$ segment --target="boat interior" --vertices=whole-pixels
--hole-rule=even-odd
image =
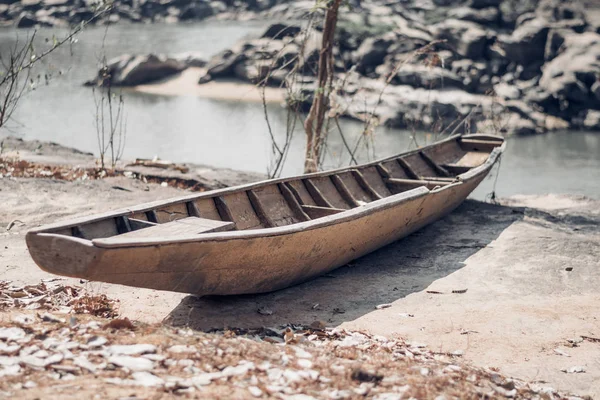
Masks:
[[[135,207],[127,213],[122,210],[98,219],[93,217],[79,223],[65,223],[42,232],[71,236],[88,240],[118,236],[119,238],[140,239],[151,237],[163,237],[235,230],[247,230],[278,227],[318,219],[354,208],[419,187],[425,187],[431,190],[451,184],[458,180],[457,176],[485,163],[491,151],[503,143],[503,138],[492,136],[457,137],[414,151],[380,161],[358,166],[241,187],[237,189],[226,189],[190,197],[176,201],[165,201],[159,204]]]

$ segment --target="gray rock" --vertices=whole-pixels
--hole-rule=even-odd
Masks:
[[[114,355],[126,355],[130,356],[135,355],[140,355],[148,353],[154,353],[158,350],[155,345],[147,344],[135,344],[131,345],[114,345],[108,346],[107,351]]]
[[[154,367],[154,363],[150,360],[145,358],[125,356],[112,356],[108,358],[108,362],[123,368],[126,368],[132,371],[151,371]]]
[[[182,63],[187,67],[199,67],[201,68],[206,66],[207,62],[202,53],[194,52],[187,52],[185,53],[178,54],[174,56],[173,55],[173,59]]]
[[[17,341],[22,339],[25,338],[26,334],[24,330],[20,328],[16,327],[9,327],[7,328],[0,328],[0,340],[4,340],[9,342],[13,341]]]
[[[213,78],[224,77],[228,77],[233,75],[235,66],[240,63],[242,63],[247,60],[247,56],[242,53],[235,53],[230,50],[226,50],[214,56],[206,65],[207,69],[207,74]]]
[[[502,26],[511,29],[515,27],[517,19],[522,15],[526,13],[534,12],[538,4],[539,0],[504,0],[499,6],[502,22]]]
[[[582,34],[573,34],[565,37],[564,51],[544,66],[543,73],[539,84],[540,88],[551,94],[556,98],[571,103],[579,103],[586,108],[595,108],[600,106],[600,103],[592,90],[592,86],[596,90],[597,77],[600,70],[600,35],[590,32]],[[570,104],[571,109],[574,104]]]
[[[352,57],[356,65],[357,70],[363,74],[367,74],[375,70],[375,68],[383,63],[384,59],[387,55],[390,47],[395,41],[397,37],[392,33],[387,34],[375,37],[367,38],[354,53]]]
[[[536,15],[549,21],[572,21],[574,20],[585,21],[585,11],[583,5],[580,1],[566,0],[540,0],[535,11]]]
[[[448,16],[452,18],[474,22],[485,25],[494,24],[498,22],[500,18],[500,14],[498,8],[490,7],[481,9],[477,9],[466,7],[459,7],[451,9],[448,13]]]
[[[514,135],[521,136],[537,134],[543,131],[531,120],[523,117],[517,113],[510,113],[503,116],[504,123],[502,127],[501,126],[501,131],[507,135]]]
[[[447,40],[449,45],[453,47],[459,55],[472,59],[479,59],[483,58],[484,52],[489,40],[488,32],[479,25],[471,22],[454,19],[449,19],[433,26],[432,30],[436,39]]]
[[[547,39],[544,53],[544,57],[545,61],[550,61],[558,55],[560,49],[564,43],[566,36],[572,33],[571,31],[563,29],[553,29],[549,31]]]
[[[543,62],[544,58],[545,46],[549,30],[549,25],[547,21],[540,19],[533,19],[519,26],[510,36],[506,35],[502,35],[498,37],[498,43],[504,52],[507,59],[518,64],[526,65],[537,62]]]
[[[403,66],[398,71],[393,80],[395,84],[432,89],[437,89],[446,87],[465,88],[462,79],[458,75],[451,71],[438,67],[431,67],[421,64],[412,65],[411,63]]]
[[[487,73],[487,65],[482,62],[477,62],[467,59],[461,59],[463,60],[458,60],[452,63],[452,71],[462,79],[463,85],[469,92],[483,93],[488,88],[481,87],[481,81]]]
[[[600,102],[600,79],[594,83],[591,87],[590,90],[591,92],[594,96],[596,100]]]
[[[600,131],[600,111],[594,110],[588,110],[586,113],[582,126],[587,130]]]
[[[36,26],[38,22],[32,14],[24,12],[19,17],[16,26],[19,28],[28,28]]]
[[[162,386],[164,384],[164,380],[149,372],[139,371],[141,372],[133,372],[132,377],[137,384],[141,386],[148,387]]]
[[[204,19],[209,17],[213,15],[213,9],[208,3],[195,2],[183,8],[179,16],[180,20],[184,21],[189,20],[195,20]]]
[[[495,94],[500,97],[505,99],[509,99],[513,100],[521,97],[521,91],[517,87],[504,83],[499,83],[493,86]]]
[[[169,77],[180,72],[186,68],[186,65],[180,61],[161,55],[148,54],[150,55],[124,55],[111,60],[107,64],[107,66],[99,71],[97,77],[93,80],[85,84],[89,85],[108,86],[134,86],[152,82]]]
[[[299,26],[289,25],[281,23],[277,23],[268,27],[261,37],[262,38],[281,39],[285,37],[294,37],[303,30]]]
[[[489,7],[493,7],[497,8],[502,2],[502,0],[469,0],[467,3],[469,7],[475,8],[477,9],[481,9]]]

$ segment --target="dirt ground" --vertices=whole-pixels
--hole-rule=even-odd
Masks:
[[[94,293],[104,293],[119,300],[121,315],[146,323],[158,322],[204,330],[229,327],[246,328],[281,326],[288,323],[309,324],[319,320],[332,327],[339,326],[351,330],[365,330],[375,334],[423,343],[440,352],[459,352],[466,361],[476,366],[497,368],[503,374],[540,383],[568,392],[600,398],[600,338],[600,292],[600,201],[570,196],[547,195],[514,197],[497,206],[469,200],[448,217],[398,242],[313,281],[274,293],[250,296],[199,298],[179,294],[90,282],[82,284]],[[70,216],[88,214],[182,194],[179,190],[120,177],[96,181],[67,182],[41,179],[0,179],[0,280],[10,280],[16,285],[36,283],[51,276],[37,268],[29,256],[24,241],[24,233],[34,226]],[[577,366],[586,372],[566,373],[561,370]],[[392,304],[388,308],[376,309],[380,304]],[[9,232],[4,229],[11,221],[13,225]],[[75,280],[66,280],[70,284],[80,284]]]

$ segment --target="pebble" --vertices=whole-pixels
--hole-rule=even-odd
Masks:
[[[312,368],[313,364],[310,360],[306,359],[300,359],[296,361],[299,367],[306,369]]]
[[[21,348],[21,346],[17,344],[9,345],[5,344],[4,342],[0,342],[0,354],[9,355],[11,355],[17,353]]]
[[[148,353],[156,353],[157,349],[156,346],[149,344],[136,344],[132,345],[112,345],[107,347],[107,351],[111,354],[116,355],[140,355]]]
[[[161,386],[164,384],[164,380],[158,377],[153,374],[148,372],[140,371],[141,372],[136,372],[132,374],[133,379],[140,385],[147,387]]]
[[[126,356],[112,356],[108,358],[108,362],[112,364],[116,365],[120,367],[126,368],[132,371],[151,371],[154,367],[154,362],[145,358]]]
[[[15,365],[9,365],[2,368],[0,368],[0,377],[9,376],[13,376],[18,375],[21,371],[21,367],[17,364],[13,364]]]
[[[73,363],[77,366],[87,370],[93,373],[97,371],[100,368],[104,368],[104,366],[97,366],[88,360],[86,356],[82,355],[73,359]]]
[[[34,388],[38,385],[36,383],[30,380],[28,380],[23,384],[23,388],[28,389]]]
[[[12,341],[17,341],[25,338],[26,337],[26,333],[23,329],[15,327],[11,327],[9,328],[0,328],[0,338],[1,340]]]
[[[65,319],[59,318],[49,313],[46,313],[38,316],[43,320],[41,321],[56,323],[65,323],[66,321]]]
[[[259,388],[256,386],[249,386],[248,389],[251,395],[255,397],[260,397],[263,395],[263,391]]]
[[[167,351],[171,353],[177,353],[175,354],[184,353],[190,353],[197,352],[197,348],[193,346],[179,345],[175,345],[168,348]]]
[[[94,348],[100,347],[108,343],[108,341],[105,337],[97,336],[92,336],[88,341],[85,347],[84,345],[83,348]]]
[[[582,366],[571,366],[573,367],[561,369],[561,371],[567,373],[571,374],[576,373],[585,373],[586,371],[584,367]]]

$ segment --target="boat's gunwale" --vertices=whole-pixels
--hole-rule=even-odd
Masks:
[[[318,229],[360,218],[364,216],[396,206],[404,202],[427,196],[432,193],[442,192],[463,184],[468,180],[474,179],[492,167],[498,157],[504,149],[504,143],[499,147],[493,150],[484,164],[460,176],[463,179],[431,191],[425,187],[420,187],[365,204],[361,206],[336,214],[313,220],[277,227],[238,231],[219,232],[177,237],[178,238],[145,238],[142,242],[138,239],[121,239],[117,242],[114,238],[98,239],[93,239],[91,243],[100,248],[144,247],[178,243],[201,242],[209,242],[240,239],[250,239],[260,237],[268,237],[292,234],[309,230]]]
[[[483,164],[457,176],[459,180],[455,182],[437,189],[430,190],[425,187],[420,187],[380,199],[361,206],[334,215],[284,226],[240,231],[234,231],[200,234],[187,237],[167,238],[147,238],[142,241],[138,239],[121,239],[116,244],[114,238],[86,240],[58,234],[45,231],[75,226],[84,223],[89,223],[112,217],[117,217],[137,212],[142,212],[154,209],[158,206],[166,206],[205,197],[212,197],[243,190],[247,190],[267,184],[275,184],[296,179],[303,179],[354,170],[360,167],[375,165],[388,160],[413,154],[459,138],[492,137],[493,135],[455,135],[446,139],[424,147],[361,165],[290,177],[262,181],[234,187],[214,190],[176,198],[137,205],[132,207],[42,226],[29,231],[27,235],[38,235],[49,238],[53,237],[70,238],[98,248],[114,248],[152,246],[176,243],[180,243],[229,240],[284,235],[307,230],[320,228],[334,224],[342,223],[348,220],[359,218],[364,214],[368,214],[395,206],[403,202],[453,188],[479,175],[493,165],[506,146],[506,141],[491,151],[487,159]],[[498,135],[497,139],[504,139]]]
[[[41,233],[45,231],[71,227],[86,223],[96,222],[111,217],[125,216],[128,214],[149,211],[159,206],[168,206],[182,202],[220,195],[224,195],[243,190],[248,190],[268,184],[276,184],[297,179],[302,179],[322,176],[349,171],[362,167],[374,165],[399,157],[407,156],[436,146],[460,138],[460,135],[453,135],[444,140],[413,150],[402,153],[356,166],[351,166],[313,173],[274,179],[267,179],[260,181],[226,188],[218,189],[157,201],[139,204],[129,207],[97,214],[70,219],[37,227],[30,230],[29,233]],[[463,135],[462,138],[481,135]]]

